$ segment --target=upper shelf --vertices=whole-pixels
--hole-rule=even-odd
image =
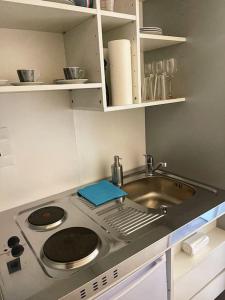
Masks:
[[[104,33],[118,27],[122,26],[128,23],[136,20],[136,16],[127,14],[114,12],[101,10],[102,28]]]
[[[0,28],[17,29],[22,29],[62,33],[68,31],[92,16],[97,14],[96,9],[91,9],[78,6],[70,5],[47,1],[39,0],[0,0]]]
[[[183,37],[178,37],[161,35],[157,35],[141,33],[140,35],[141,41],[141,50],[144,51],[150,51],[156,49],[162,48],[178,44],[183,43],[187,41],[187,39]]]
[[[3,93],[11,93],[26,92],[45,91],[50,91],[69,90],[76,90],[95,89],[102,88],[102,84],[100,83],[87,83],[85,84],[50,84],[22,86],[1,86],[0,89],[0,94]]]
[[[97,10],[83,7],[41,0],[0,0],[0,28],[16,29],[20,29],[42,31],[61,33],[68,31],[78,25],[92,16],[97,15]],[[108,11],[100,10],[100,14],[102,18],[102,23],[103,31],[108,31],[136,20],[136,16],[127,14]]]

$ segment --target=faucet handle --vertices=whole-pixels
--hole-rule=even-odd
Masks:
[[[161,166],[164,168],[168,167],[167,166],[167,162],[161,162]]]

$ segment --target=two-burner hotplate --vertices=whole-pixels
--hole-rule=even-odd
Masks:
[[[49,237],[44,244],[42,250],[42,260],[50,267],[58,269],[65,269],[63,270],[78,268],[92,261],[98,255],[101,242],[100,239],[96,233],[90,229],[83,227],[71,227],[58,231]],[[29,227],[34,230],[41,231],[50,230],[59,226],[65,221],[67,214],[63,208],[56,206],[47,206],[36,210],[30,214],[27,220]]]
[[[34,208],[30,210],[24,211],[19,214],[16,221],[22,231],[24,236],[42,267],[50,277],[65,277],[69,276],[75,272],[80,268],[105,255],[110,251],[110,244],[116,244],[116,242],[96,223],[74,205],[70,197],[60,201],[50,202],[41,207]]]

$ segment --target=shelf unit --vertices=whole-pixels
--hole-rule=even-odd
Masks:
[[[187,41],[183,38],[145,35],[139,33],[140,13],[142,2],[138,0],[115,0],[115,12],[101,10],[100,0],[94,0],[94,8],[90,9],[83,7],[42,0],[0,0],[0,37],[4,46],[0,50],[0,71],[0,78],[12,81],[17,81],[16,69],[23,68],[33,68],[41,71],[41,81],[50,83],[45,85],[33,86],[10,86],[0,87],[0,94],[8,93],[57,91],[64,90],[70,91],[73,105],[73,109],[96,110],[106,112],[148,107],[185,101],[185,98],[170,99],[161,101],[142,102],[141,97],[141,75],[142,55],[143,49],[147,51]],[[132,53],[133,105],[125,106],[107,106],[105,84],[104,55],[103,47],[107,47],[108,41],[115,39],[125,39],[131,40]],[[89,83],[80,85],[62,85],[50,84],[56,79],[64,77],[62,68],[66,65],[78,65],[86,70]],[[36,48],[28,48],[26,42],[33,34]],[[8,51],[11,55],[10,65],[6,62]],[[18,49],[13,52],[14,46],[14,40],[17,40]],[[50,52],[49,62],[45,55]],[[41,48],[39,54],[37,48]]]
[[[144,81],[145,73],[144,69],[146,61],[148,63],[159,59],[160,56],[160,60],[165,58],[164,51],[160,52],[161,49],[177,45],[182,44],[187,42],[187,38],[183,37],[164,35],[151,34],[140,32],[138,34],[140,41],[141,61],[140,66],[141,64],[141,77],[142,87]],[[161,15],[161,11],[156,9],[157,4],[154,2],[152,8],[154,12],[152,16],[150,15],[148,19],[145,20],[145,16],[144,11],[149,11],[150,9],[149,4],[148,6],[148,1],[140,0],[140,26],[159,26],[163,28],[163,31],[165,31],[165,26],[164,19]],[[179,91],[176,98],[180,103],[179,99],[185,99],[182,101],[186,101],[186,99],[179,96],[183,94],[183,91]],[[172,51],[176,51],[176,48],[172,48],[171,52]],[[169,104],[168,100],[161,100],[164,101]],[[151,20],[151,19],[155,20],[155,24]],[[159,103],[160,105],[160,100]]]
[[[145,52],[145,51],[149,51],[166,47],[171,46],[178,44],[183,43],[187,41],[187,39],[182,37],[176,37],[172,36],[158,35],[148,34],[142,33],[140,34],[141,42],[141,50]]]

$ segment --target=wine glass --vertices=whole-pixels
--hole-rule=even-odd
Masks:
[[[148,78],[152,72],[152,64],[151,63],[147,63],[146,65],[145,63],[145,73]]]
[[[148,88],[149,78],[148,80],[149,73],[149,69],[148,64],[145,64],[144,67],[144,77],[142,89],[142,97],[144,101],[148,100]]]
[[[172,81],[174,77],[175,73],[176,74],[178,70],[177,64],[177,60],[175,58],[171,58],[166,61],[166,70],[167,76],[169,79],[169,98],[173,98],[172,93]]]
[[[148,93],[148,97],[149,95],[148,99],[150,100],[154,100],[154,92],[153,88],[154,82],[154,76],[155,78],[154,73],[155,73],[154,68],[154,63],[150,63],[148,64],[149,78]]]
[[[153,100],[153,81],[154,77],[153,72],[153,67],[152,63],[147,63],[149,64],[145,64],[144,69],[144,71],[145,75],[142,89],[143,97],[144,101],[151,100]]]
[[[156,62],[155,63],[155,78],[154,93],[154,97],[155,101],[157,99],[161,99],[161,76],[163,72],[163,61],[161,60]]]

